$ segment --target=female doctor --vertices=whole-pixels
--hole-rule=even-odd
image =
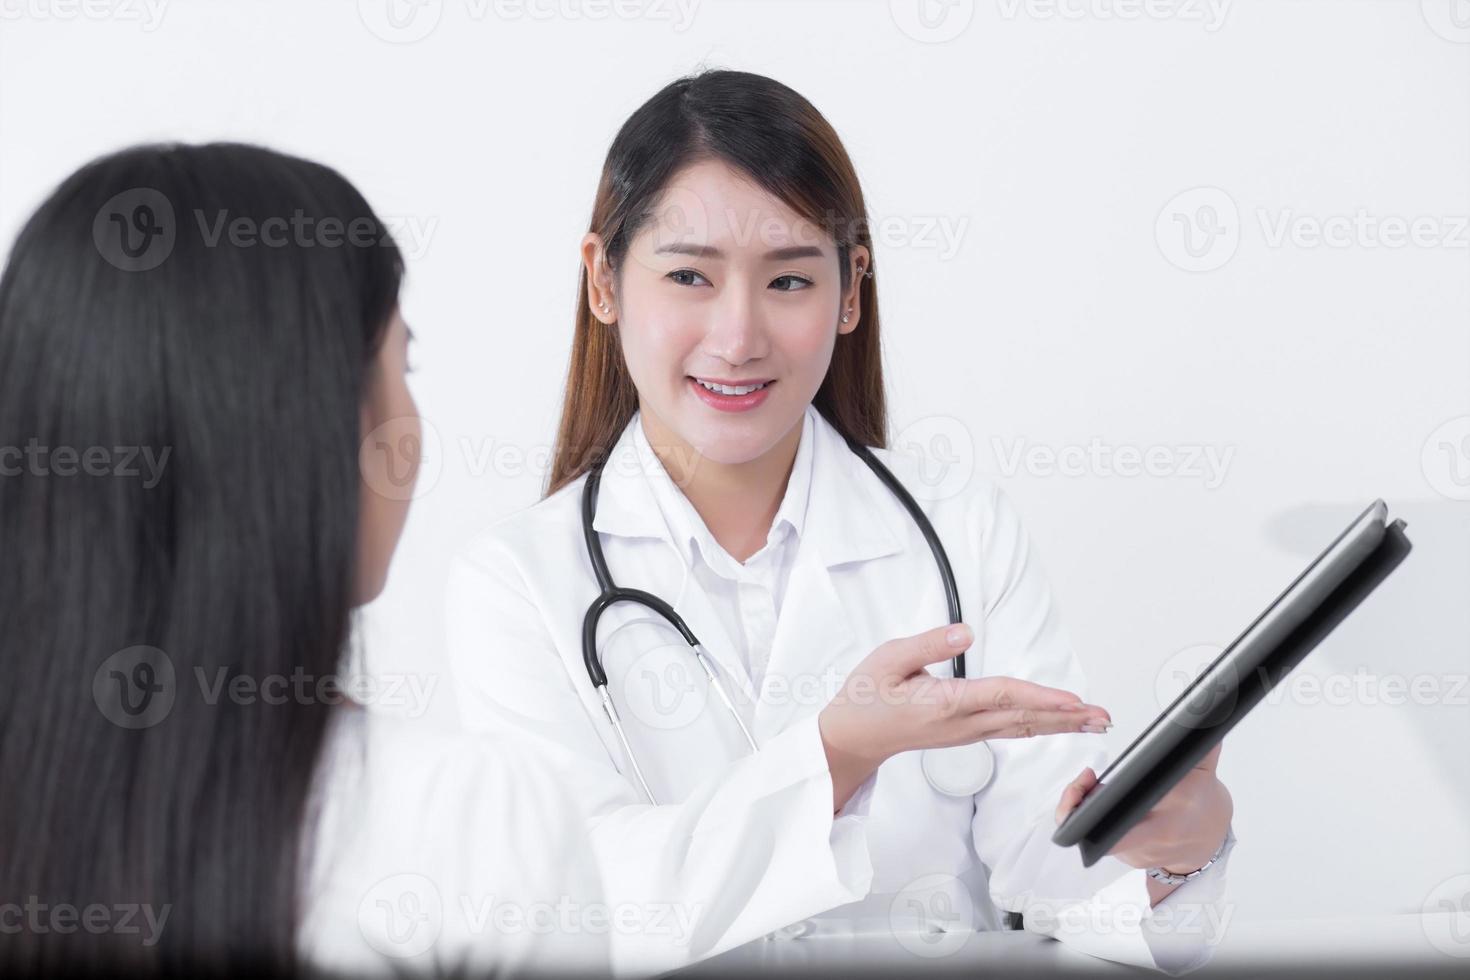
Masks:
[[[672,83],[632,114],[609,150],[582,252],[581,299],[548,496],[493,528],[463,551],[449,580],[449,643],[461,713],[470,727],[510,726],[548,742],[565,783],[584,802],[612,916],[613,961],[622,972],[670,969],[768,934],[889,932],[920,953],[946,948],[945,932],[1001,927],[1002,909],[1090,954],[1179,973],[1207,957],[1222,893],[1232,800],[1214,772],[1218,748],[1103,859],[1085,869],[1076,851],[1050,843],[1055,824],[1095,785],[1109,713],[1081,700],[1085,676],[1065,637],[1036,556],[1006,499],[988,483],[921,506],[947,551],[965,623],[950,625],[936,555],[907,509],[847,442],[879,448],[887,442],[876,283],[862,192],[840,139],[814,107],[792,89],[759,75],[714,70]],[[875,454],[907,488],[920,485],[914,465],[880,448]],[[588,616],[589,607],[611,587],[641,590],[656,599],[612,602]],[[1196,914],[1166,920],[1188,902]],[[963,680],[950,662],[963,653]]]

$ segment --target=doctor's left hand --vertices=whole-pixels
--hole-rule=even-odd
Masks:
[[[1208,862],[1224,840],[1233,814],[1233,801],[1228,790],[1215,774],[1223,742],[1216,746],[1127,833],[1109,853],[1133,867],[1161,867],[1173,874],[1187,874]],[[1063,790],[1056,812],[1056,821],[1059,825],[1098,783],[1098,777],[1090,766]]]

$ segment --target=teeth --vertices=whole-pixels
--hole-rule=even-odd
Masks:
[[[725,395],[743,395],[765,388],[767,383],[751,385],[739,385],[733,386],[717,384],[699,379],[695,379],[700,385],[711,391]]]

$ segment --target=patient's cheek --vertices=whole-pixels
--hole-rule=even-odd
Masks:
[[[359,604],[369,601],[381,591],[414,494],[422,457],[422,427],[411,398],[406,396],[396,404],[380,406],[383,414],[368,412],[370,422],[373,417],[387,417],[364,434],[358,450],[358,466],[361,477],[355,598]]]

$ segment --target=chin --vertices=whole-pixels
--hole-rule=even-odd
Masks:
[[[727,420],[722,419],[703,424],[688,442],[700,453],[701,457],[722,465],[739,465],[758,459],[771,450],[787,430],[766,420],[745,419],[733,417]]]
[[[753,448],[745,445],[732,445],[725,441],[696,447],[702,458],[721,465],[732,466],[747,463],[760,457],[763,451],[760,447]]]
[[[672,411],[658,413],[661,419],[674,421],[665,425],[680,439],[694,449],[699,457],[720,465],[733,466],[757,460],[768,452],[796,425],[800,425],[805,403],[793,407],[769,401],[748,412],[738,413],[723,413],[706,405],[690,393],[681,392],[668,406]]]
[[[365,606],[380,596],[384,590],[386,583],[386,574],[376,575],[365,581],[361,580],[356,582],[352,602],[353,607]]]

